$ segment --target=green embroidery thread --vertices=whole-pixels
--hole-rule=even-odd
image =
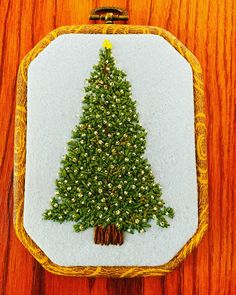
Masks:
[[[131,95],[131,85],[126,79],[126,73],[116,67],[114,58],[112,54],[112,44],[106,39],[100,52],[98,64],[94,65],[86,86],[83,101],[83,111],[79,123],[72,132],[72,137],[67,146],[67,154],[63,157],[56,182],[56,190],[55,195],[51,200],[51,209],[46,210],[43,215],[44,219],[56,221],[61,223],[65,221],[75,221],[74,229],[77,233],[91,227],[95,227],[94,242],[100,244],[123,244],[123,231],[131,233],[144,231],[151,226],[149,223],[151,219],[155,219],[157,224],[163,228],[170,226],[165,217],[174,218],[174,210],[170,207],[166,207],[164,202],[161,198],[162,193],[160,185],[156,183],[149,163],[143,156],[146,144],[146,132],[139,122],[139,116],[136,110],[136,104]]]

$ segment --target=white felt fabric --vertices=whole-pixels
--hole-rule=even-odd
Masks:
[[[54,263],[65,266],[118,265],[152,266],[166,263],[177,253],[196,231],[198,223],[198,202],[196,178],[195,150],[194,137],[194,117],[192,69],[185,59],[166,41],[162,37],[151,35],[94,35],[71,34],[60,36],[41,52],[36,59],[31,62],[28,72],[27,151],[24,214],[24,227],[29,235]],[[148,132],[146,153],[157,181],[163,186],[163,198],[167,204],[174,208],[176,213],[175,218],[170,221],[170,228],[162,229],[154,224],[145,234],[125,234],[123,246],[102,246],[93,244],[93,228],[80,233],[74,233],[71,221],[63,224],[42,220],[42,214],[50,205],[50,199],[54,194],[54,184],[60,164],[60,160],[65,152],[64,148],[78,119],[75,115],[81,112],[81,99],[86,78],[88,78],[93,65],[98,61],[99,50],[105,38],[109,39],[113,44],[113,52],[118,66],[127,72],[128,78],[132,85],[133,96],[137,101],[137,106],[141,122]]]

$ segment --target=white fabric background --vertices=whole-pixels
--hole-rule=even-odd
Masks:
[[[28,72],[27,152],[24,215],[24,225],[27,232],[54,263],[65,266],[92,265],[160,265],[170,260],[196,231],[198,222],[198,209],[195,158],[194,133],[194,118],[192,69],[185,59],[161,37],[152,35],[94,35],[71,34],[60,36],[45,49],[38,56],[30,65]],[[171,226],[166,229],[161,229],[154,224],[146,233],[132,235],[125,232],[125,243],[121,246],[103,246],[95,245],[93,241],[93,228],[80,233],[74,233],[71,221],[61,225],[52,221],[46,221],[41,218],[44,210],[50,207],[50,199],[54,194],[54,182],[57,176],[61,157],[65,152],[64,147],[70,138],[71,132],[78,120],[76,114],[81,113],[81,98],[83,94],[84,80],[88,78],[93,65],[98,61],[99,50],[105,38],[109,39],[113,44],[113,52],[118,66],[127,72],[128,78],[132,85],[133,96],[136,100],[141,122],[148,132],[146,154],[152,166],[153,172],[157,180],[163,187],[163,198],[167,204],[174,208],[176,213],[175,218],[170,221]]]

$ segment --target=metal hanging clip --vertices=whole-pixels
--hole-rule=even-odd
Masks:
[[[111,24],[115,21],[124,21],[128,20],[128,14],[126,10],[116,7],[99,7],[101,8],[96,8],[91,10],[91,13],[89,19],[92,20],[105,20],[106,25],[107,24]]]

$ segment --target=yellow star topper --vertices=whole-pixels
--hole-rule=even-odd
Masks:
[[[107,49],[112,49],[112,45],[110,41],[106,39],[105,39],[102,46]]]

